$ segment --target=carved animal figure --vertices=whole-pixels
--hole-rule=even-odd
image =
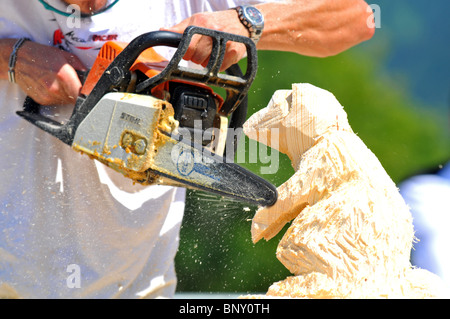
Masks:
[[[351,129],[344,109],[331,93],[308,84],[293,84],[291,90],[276,91],[267,107],[256,113],[245,123],[244,132],[250,138],[267,142],[269,146],[289,156],[296,174],[278,188],[279,198],[274,206],[259,209],[252,220],[251,235],[255,243],[264,237],[267,241],[279,232],[287,222],[293,221],[277,247],[276,256],[289,271],[294,275],[272,285],[266,296],[316,298],[409,298],[442,297],[444,290],[438,277],[425,270],[411,268],[410,257],[414,236],[411,214],[396,186],[384,169],[377,158]]]

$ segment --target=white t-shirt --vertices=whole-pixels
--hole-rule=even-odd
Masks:
[[[185,189],[166,186],[140,186],[84,155],[79,154],[52,136],[36,128],[15,114],[22,106],[25,95],[18,86],[7,81],[0,82],[0,297],[49,298],[107,298],[172,297],[175,290],[176,278],[174,267],[174,257],[178,248],[178,236],[183,214]],[[240,3],[255,3],[264,1],[198,0],[122,0],[101,14],[82,20],[64,16],[46,8],[37,0],[2,0],[0,14],[0,38],[15,38],[26,36],[39,43],[63,48],[74,53],[90,68],[100,48],[106,40],[129,41],[143,33],[174,25],[196,12],[226,9]],[[56,8],[66,9],[61,0],[47,0]],[[71,107],[60,107],[54,112],[71,114]]]

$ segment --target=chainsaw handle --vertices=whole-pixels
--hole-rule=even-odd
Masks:
[[[22,117],[36,126],[45,131],[56,137],[65,143],[71,145],[73,138],[77,125],[74,124],[74,122],[69,120],[66,124],[63,124],[45,116],[40,113],[41,105],[28,96],[26,96],[23,104],[23,108],[21,111],[17,111],[16,114]],[[83,84],[89,71],[76,70],[78,77]],[[78,97],[76,101],[76,105],[75,108],[84,101],[82,98]]]
[[[39,108],[40,110],[41,105],[33,100],[31,97],[27,96],[24,101],[23,106],[23,111],[36,114],[39,113]],[[89,72],[90,71],[75,70],[81,83],[84,83],[86,79]]]

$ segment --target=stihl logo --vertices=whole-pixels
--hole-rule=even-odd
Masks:
[[[120,119],[124,120],[137,125],[141,125],[141,119],[132,115],[128,114],[124,112],[121,113]]]
[[[86,38],[83,38],[75,34],[76,33],[72,30],[64,34],[61,29],[54,30],[53,39],[53,45],[63,45],[63,40],[65,40],[65,44],[70,45],[78,49],[82,49],[84,50],[93,48],[93,46],[86,46],[86,43],[93,42],[101,42],[112,41],[117,40],[118,36],[117,34],[93,34]]]

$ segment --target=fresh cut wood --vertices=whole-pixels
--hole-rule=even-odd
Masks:
[[[396,186],[386,172],[377,158],[351,129],[344,109],[332,93],[308,84],[293,84],[291,90],[280,90],[275,92],[268,106],[255,114],[245,123],[244,132],[250,138],[263,142],[285,154],[290,158],[295,172],[291,178],[278,188],[279,198],[274,206],[258,209],[252,221],[251,232],[253,243],[263,239],[270,240],[288,223],[293,221],[278,245],[276,257],[294,275],[269,287],[266,297],[329,298],[420,298],[448,296],[446,289],[437,276],[425,270],[411,268],[410,255],[413,246],[414,234],[411,214]]]

